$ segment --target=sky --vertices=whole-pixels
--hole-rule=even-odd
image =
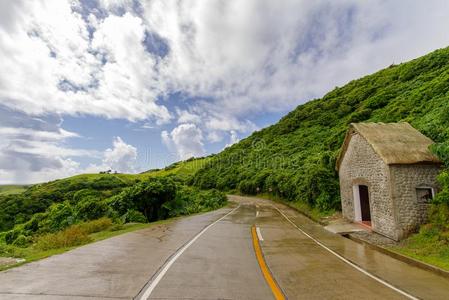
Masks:
[[[391,65],[407,61],[437,49],[449,46],[449,2],[445,0],[409,1],[363,0],[281,0],[185,0],[181,1],[169,0],[0,0],[0,184],[19,184],[43,182],[85,172],[94,173],[106,170],[134,173],[165,166],[175,161],[216,153],[259,129],[274,123],[292,109],[352,80]]]

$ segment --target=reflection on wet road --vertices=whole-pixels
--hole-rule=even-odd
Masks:
[[[0,273],[0,299],[123,299],[274,299],[273,286],[279,286],[279,293],[289,299],[414,299],[449,299],[449,280],[393,259],[378,252],[326,231],[320,226],[285,206],[261,199],[231,196],[236,205],[213,212],[185,218],[82,247],[66,253]],[[257,248],[253,241],[258,241],[260,253],[256,256]]]

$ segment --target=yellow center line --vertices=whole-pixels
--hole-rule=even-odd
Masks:
[[[258,262],[264,277],[272,292],[276,300],[284,300],[286,299],[282,292],[280,288],[272,276],[271,272],[270,272],[263,256],[262,250],[260,246],[255,226],[253,226],[251,230],[252,234],[253,244],[256,256]]]

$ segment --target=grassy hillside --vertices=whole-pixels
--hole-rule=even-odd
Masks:
[[[206,165],[211,159],[211,157],[205,157],[203,158],[191,158],[184,161],[176,162],[162,169],[155,169],[144,172],[138,175],[130,175],[132,176],[136,176],[140,178],[146,178],[150,176],[165,176],[175,174],[179,176],[189,177],[194,175],[197,171]]]
[[[193,181],[195,185],[204,188],[218,188],[224,190],[237,189],[245,194],[270,193],[289,201],[303,202],[321,210],[339,209],[340,204],[338,178],[335,168],[335,161],[349,124],[353,122],[389,122],[406,121],[441,145],[433,149],[444,159],[448,157],[449,131],[449,47],[403,64],[391,66],[376,73],[351,82],[330,92],[323,97],[299,106],[276,124],[255,133],[212,158],[207,165],[196,173]]]
[[[23,223],[28,221],[34,214],[43,212],[53,204],[68,201],[73,204],[89,196],[93,196],[99,200],[104,200],[118,194],[126,188],[131,187],[141,182],[146,182],[151,178],[159,178],[169,176],[176,177],[176,181],[185,182],[190,181],[195,172],[209,160],[209,158],[202,158],[200,159],[192,159],[175,163],[161,170],[154,170],[139,174],[84,174],[40,184],[36,184],[22,190],[12,186],[5,188],[5,193],[0,194],[0,232],[11,229],[14,225]],[[13,190],[18,193],[12,193]]]
[[[4,195],[17,194],[22,192],[26,190],[29,186],[25,185],[0,185],[0,195]]]

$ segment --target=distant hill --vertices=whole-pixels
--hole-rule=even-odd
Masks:
[[[30,186],[28,185],[0,185],[0,195],[3,195],[16,194],[20,193],[27,189]]]
[[[335,168],[335,161],[349,124],[353,122],[389,122],[406,121],[439,144],[438,154],[449,157],[448,145],[449,137],[449,48],[445,48],[406,63],[391,66],[374,74],[353,81],[342,87],[336,88],[323,97],[299,106],[274,125],[254,133],[249,137],[226,149],[211,159],[208,164],[197,172],[193,181],[195,185],[204,188],[215,187],[224,190],[237,189],[244,193],[253,194],[260,192],[271,193],[291,201],[303,201],[321,210],[338,209],[340,204],[338,178]]]
[[[197,171],[206,165],[210,160],[212,156],[207,157],[195,158],[193,157],[184,161],[175,162],[168,166],[162,169],[154,169],[143,172],[138,176],[154,175],[161,176],[172,174],[188,176],[194,175]]]

